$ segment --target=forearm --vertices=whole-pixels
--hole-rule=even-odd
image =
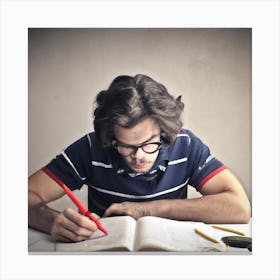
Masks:
[[[51,231],[55,218],[61,213],[48,207],[46,203],[38,196],[34,193],[33,192],[29,192],[28,197],[28,225],[31,227],[36,229],[47,233],[51,233]]]
[[[217,194],[207,195],[200,198],[192,199],[185,199],[163,200],[148,202],[147,209],[149,215],[162,217],[179,220],[183,220],[200,221],[208,223],[248,223],[250,216],[250,208],[247,201],[245,199],[244,202],[230,193],[226,192]]]

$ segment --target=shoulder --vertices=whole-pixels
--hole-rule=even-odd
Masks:
[[[115,158],[115,153],[109,148],[103,148],[99,142],[98,141],[96,135],[96,134],[93,130],[93,132],[87,134],[83,137],[86,139],[87,144],[89,148],[89,154],[91,155],[91,159],[95,161],[101,162],[99,163],[106,165],[110,165],[112,160]]]
[[[65,149],[67,152],[84,153],[88,153],[93,150],[100,150],[101,148],[98,144],[97,140],[96,139],[95,132],[91,132],[84,135],[75,141],[71,144]]]
[[[178,134],[174,143],[170,144],[168,148],[169,157],[172,158],[176,158],[180,156],[187,156],[189,157],[190,155],[197,154],[202,150],[206,148],[207,148],[199,138],[191,131],[186,129],[182,129]]]
[[[178,133],[174,142],[166,146],[166,153],[168,154],[168,158],[172,160],[180,157],[185,156],[191,151],[191,147],[193,143],[194,139],[194,134],[190,131],[186,129],[183,129],[179,132],[181,133]]]
[[[192,139],[194,135],[193,134],[190,130],[184,129],[182,129],[178,135],[177,135],[175,143],[176,143],[180,144],[182,141],[186,142],[190,144]]]
[[[82,140],[83,138],[84,143],[88,145],[90,149],[91,148],[97,146],[99,146],[97,140],[95,132],[94,131],[89,133],[88,133],[81,138]]]
[[[70,144],[68,148],[76,148],[80,149],[81,147],[86,148],[86,147],[88,148],[92,147],[92,146],[95,141],[94,142],[95,135],[94,137],[94,132],[93,132],[86,134],[82,136]]]
[[[192,146],[202,141],[191,131],[186,129],[182,129],[179,134],[178,134],[174,143],[174,146],[177,147],[177,146],[180,147],[183,145],[184,146]]]

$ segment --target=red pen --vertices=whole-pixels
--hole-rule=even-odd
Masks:
[[[102,231],[105,235],[108,235],[108,233],[103,227],[99,221],[92,215],[90,211],[88,211],[73,193],[68,187],[47,168],[43,168],[44,173],[45,172],[53,179],[63,188],[65,192],[69,197],[75,204],[79,209],[79,212],[84,215],[88,217],[90,219],[96,224],[98,229]]]

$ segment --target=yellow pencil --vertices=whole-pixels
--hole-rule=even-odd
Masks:
[[[219,226],[215,225],[212,225],[213,228],[219,229],[221,230],[230,232],[238,234],[243,236],[246,234],[244,233],[243,232],[232,229]]]
[[[219,241],[214,238],[213,238],[202,232],[196,228],[195,227],[195,232],[206,239],[214,243],[219,243]]]

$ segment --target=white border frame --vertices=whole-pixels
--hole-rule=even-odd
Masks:
[[[279,1],[123,1],[10,1],[1,2],[1,111],[1,173],[0,208],[1,220],[0,246],[1,250],[0,261],[0,279],[149,279],[279,279],[279,203],[279,55]],[[27,58],[28,52],[27,27],[253,27],[253,33],[253,189],[253,252],[252,256],[166,255],[114,255],[110,256],[106,255],[57,255],[28,255],[27,244],[27,146],[28,87]],[[271,195],[267,197],[262,196],[271,189]]]

